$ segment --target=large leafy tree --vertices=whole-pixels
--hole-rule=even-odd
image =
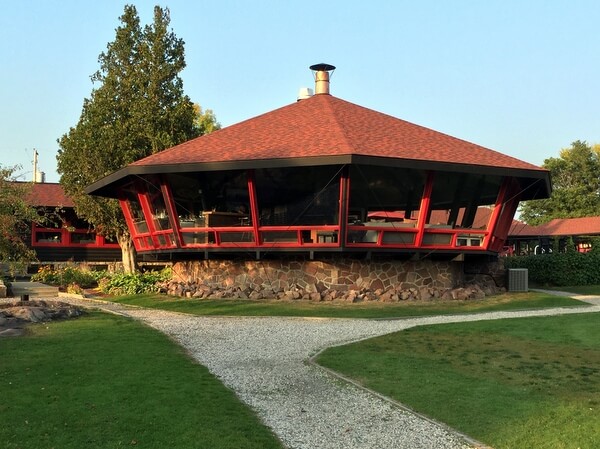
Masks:
[[[155,6],[153,23],[142,28],[135,6],[126,5],[115,38],[99,56],[100,69],[91,77],[95,86],[90,97],[85,99],[78,124],[59,139],[58,169],[64,189],[75,201],[77,214],[88,220],[99,234],[116,237],[121,245],[125,271],[132,271],[135,266],[135,256],[132,243],[117,200],[87,196],[83,191],[86,186],[132,162],[202,134],[203,130],[196,124],[198,111],[183,90],[183,84],[179,74],[185,68],[184,43],[169,28],[169,10]]]
[[[22,269],[30,262],[36,260],[35,254],[24,242],[29,236],[31,222],[39,222],[43,219],[26,201],[31,184],[15,181],[13,175],[17,167],[0,167],[0,264],[12,274]]]
[[[210,109],[203,110],[199,104],[194,104],[195,117],[194,120],[194,125],[201,136],[202,135],[207,134],[217,130],[221,129],[221,124],[217,120],[214,112]]]
[[[578,141],[572,143],[570,148],[562,149],[558,158],[549,158],[544,161],[543,167],[550,170],[553,187],[553,192],[549,199],[530,201],[523,204],[520,215],[522,220],[533,225],[543,223],[555,218],[571,218],[600,215],[600,146],[590,146],[584,141]]]

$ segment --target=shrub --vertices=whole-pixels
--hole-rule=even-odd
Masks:
[[[72,294],[78,294],[80,295],[84,293],[84,292],[81,286],[77,285],[79,284],[71,283],[73,284],[69,284],[66,289],[66,292]]]
[[[55,269],[49,266],[41,266],[36,274],[32,275],[31,280],[64,288],[72,284],[76,284],[81,288],[86,288],[94,286],[97,284],[97,278],[93,271],[83,270],[70,266],[62,267]]]
[[[126,274],[125,273],[115,274],[98,282],[99,287],[102,292],[115,295],[126,295],[158,292],[158,284],[171,278],[171,268],[166,268],[160,271],[151,271],[142,273]]]
[[[546,254],[530,256],[521,256],[509,257],[505,259],[505,266],[507,269],[512,268],[527,268],[530,280],[535,283],[541,285],[557,286],[578,285],[595,285],[600,284],[600,251],[592,251],[588,253],[580,253],[573,251],[567,251],[567,252]]]

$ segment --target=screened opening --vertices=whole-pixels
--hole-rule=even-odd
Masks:
[[[257,169],[255,175],[260,226],[291,226],[314,225],[337,225],[339,220],[340,174],[342,169],[338,166]],[[266,239],[275,238],[269,234]]]
[[[160,183],[160,179],[157,177],[150,177],[145,180],[145,184],[147,191],[147,196],[155,230],[160,231],[171,230],[172,228],[169,218],[168,209],[166,205]],[[163,239],[160,244],[170,244]]]
[[[137,187],[133,184],[130,184],[123,188],[122,193],[125,199],[128,209],[133,221],[134,230],[137,234],[148,233],[148,228],[139,199]]]
[[[415,241],[416,224],[426,180],[426,172],[404,168],[356,165],[350,168],[350,192],[348,218],[349,227],[348,236],[348,243],[360,243],[400,245],[412,245]],[[360,226],[368,226],[366,230],[361,230]]]
[[[250,204],[246,171],[237,170],[233,171],[221,171],[184,174],[167,174],[167,181],[170,185],[181,228],[200,227],[213,227],[246,226],[250,224],[249,219]]]
[[[482,246],[484,234],[476,231],[486,231],[496,202],[502,181],[502,177],[498,176],[444,172],[436,172],[433,181],[433,188],[430,203],[430,210],[425,227],[427,231],[423,238],[423,245],[448,245],[452,243],[452,235],[442,230],[465,229],[465,233],[456,235],[456,246]]]

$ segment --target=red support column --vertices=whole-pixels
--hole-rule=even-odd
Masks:
[[[181,248],[182,246],[182,239],[180,231],[180,227],[179,218],[176,210],[171,191],[170,187],[165,181],[164,176],[161,180],[161,189],[165,203],[168,215],[171,217],[171,225],[176,245]]]
[[[31,246],[35,246],[36,242],[36,235],[37,225],[34,223],[32,223],[31,226]]]
[[[500,251],[507,237],[515,213],[518,207],[519,201],[519,187],[512,177],[507,184],[503,207],[501,212],[498,217],[496,225],[493,234],[491,234],[491,240],[488,249],[492,251]]]
[[[259,223],[258,202],[257,198],[255,181],[254,170],[248,170],[247,173],[248,187],[250,203],[250,207],[251,219],[253,228],[255,244],[257,246],[262,246],[262,241],[259,230]]]
[[[428,172],[427,178],[422,196],[418,218],[417,227],[418,231],[415,238],[415,246],[420,247],[422,244],[424,234],[425,226],[427,222],[430,215],[430,208],[431,196],[433,188],[434,176],[435,178],[434,172]]]
[[[342,169],[342,173],[340,179],[339,212],[338,224],[339,228],[338,246],[344,247],[347,242],[347,232],[348,216],[350,179],[348,173],[348,167],[344,166]]]
[[[128,201],[122,198],[119,198],[119,202],[131,235],[136,251],[144,250],[141,244],[140,246],[139,239],[135,237],[137,236],[137,231],[135,227],[134,221],[130,211]]]
[[[158,240],[155,235],[156,231],[152,209],[148,199],[147,192],[138,191],[137,196],[141,206],[148,230],[151,236],[151,239],[154,249],[160,247]]]
[[[505,177],[503,180],[499,190],[496,202],[488,223],[487,228],[488,233],[482,246],[487,250],[488,250],[493,239],[493,237],[497,224],[498,219],[504,206],[507,196],[507,192],[509,188],[511,179]]]

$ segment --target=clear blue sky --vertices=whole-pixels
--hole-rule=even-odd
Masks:
[[[187,67],[182,74],[185,91],[193,101],[213,110],[224,127],[295,101],[299,87],[313,87],[310,64],[325,62],[337,66],[331,85],[332,95],[538,164],[578,139],[600,144],[600,3],[596,0],[532,1],[524,0],[382,1],[378,0],[268,1],[205,1],[177,0],[163,1],[134,1],[143,23],[150,23],[154,4],[170,7],[173,31],[186,42]],[[93,86],[89,78],[98,68],[97,57],[114,37],[125,2],[110,0],[0,0],[0,165],[21,165],[22,179],[30,179],[33,148],[40,152],[40,169],[46,172],[48,181],[58,181],[56,166],[57,139],[78,122],[83,99],[89,96]]]

